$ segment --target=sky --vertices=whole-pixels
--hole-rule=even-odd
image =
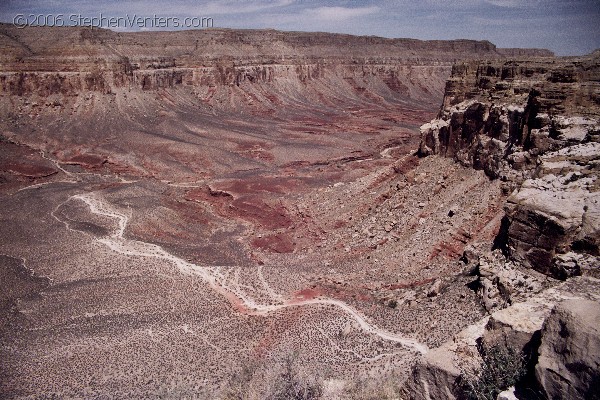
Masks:
[[[422,0],[418,1],[396,0],[228,0],[221,1],[183,0],[153,1],[149,0],[0,0],[0,22],[31,24],[46,22],[51,25],[107,25],[113,17],[113,30],[126,31],[177,29],[174,22],[176,18],[180,29],[187,25],[202,25],[201,18],[212,18],[203,22],[217,28],[269,28],[288,31],[317,31],[379,36],[392,38],[488,40],[500,47],[533,47],[550,49],[558,55],[576,55],[587,54],[600,47],[600,0]],[[142,24],[139,18],[147,18]]]

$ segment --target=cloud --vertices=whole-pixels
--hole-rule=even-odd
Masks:
[[[485,0],[485,4],[486,3],[499,7],[508,8],[518,8],[526,6],[531,3],[534,3],[534,1],[528,1],[530,2],[519,0]]]
[[[156,14],[165,15],[209,16],[218,15],[229,15],[255,13],[284,7],[294,4],[295,0],[233,0],[215,1],[171,0],[167,2],[161,2],[154,0],[132,0],[128,1],[106,0],[79,0],[75,2],[68,0],[52,0],[48,1],[34,0],[0,0],[6,2],[6,9],[15,12],[41,12],[95,14],[103,13],[112,15],[125,14],[150,15]]]
[[[261,12],[267,10],[288,6],[293,4],[295,0],[279,0],[275,1],[263,0],[254,0],[250,1],[246,0],[231,0],[227,1],[215,1],[204,4],[200,4],[191,7],[205,15],[223,15],[240,14]],[[189,5],[184,5],[185,9],[179,10],[179,13],[189,12],[190,6]]]
[[[376,6],[355,8],[343,7],[336,7],[324,6],[306,10],[306,14],[312,18],[323,21],[343,21],[376,13],[381,9]]]

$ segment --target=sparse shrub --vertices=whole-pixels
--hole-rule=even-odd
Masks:
[[[296,356],[287,356],[283,361],[282,370],[274,384],[273,391],[267,398],[269,400],[316,400],[320,398],[322,394],[322,388],[321,384],[307,377],[302,377],[295,366],[295,362]]]
[[[251,364],[246,364],[238,371],[233,374],[229,380],[227,389],[224,395],[224,400],[251,400],[251,382],[257,368]]]
[[[499,344],[488,346],[484,342],[480,347],[480,352],[483,360],[480,371],[471,372],[463,371],[459,379],[460,390],[464,392],[466,398],[470,400],[495,400],[500,392],[514,385],[522,378],[526,375],[526,360],[523,354],[503,344]]]
[[[231,376],[224,391],[220,397],[224,400],[318,400],[322,394],[322,385],[315,379],[300,373],[296,361],[297,355],[289,355],[279,363],[252,363],[245,365]]]
[[[338,398],[341,400],[394,400],[405,399],[401,395],[401,386],[405,379],[398,372],[387,372],[378,377],[370,376],[357,377],[346,383],[343,394]]]

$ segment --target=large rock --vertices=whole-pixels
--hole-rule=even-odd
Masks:
[[[477,281],[472,283],[472,287],[476,290],[485,309],[491,313],[515,303],[524,301],[552,285],[553,280],[542,274],[522,266],[518,263],[507,259],[499,249],[491,251],[481,244],[468,247],[462,257],[463,262],[468,262],[465,267],[470,274],[479,276]]]
[[[431,350],[422,357],[414,368],[410,377],[403,388],[404,395],[412,400],[451,399],[455,399],[457,395],[457,387],[459,376],[464,369],[474,369],[481,361],[478,350],[478,341],[483,335],[488,318],[484,319],[468,327],[455,336],[452,340],[435,349]]]
[[[595,268],[585,266],[598,261],[600,241],[600,192],[598,188],[598,159],[600,159],[600,143],[590,142],[569,147],[543,156],[539,167],[542,177],[525,181],[519,190],[514,193],[508,198],[505,209],[509,221],[508,238],[511,255],[526,265],[541,272],[560,279],[583,273],[596,274]]]
[[[546,321],[556,304],[572,299],[576,302],[595,303],[597,308],[600,297],[600,280],[589,277],[575,277],[556,286],[545,290],[523,302],[519,302],[493,313],[489,316],[466,328],[449,341],[425,354],[413,368],[412,374],[401,390],[406,398],[421,400],[439,399],[452,400],[459,398],[458,385],[461,373],[478,369],[483,359],[479,353],[480,343],[491,345],[502,345],[535,358],[539,344],[539,336]]]
[[[536,368],[536,375],[549,399],[600,399],[600,301],[595,301],[576,299],[570,299],[562,302],[554,309],[544,325],[542,333],[539,362]]]
[[[521,302],[516,302],[508,307],[491,314],[481,338],[488,344],[495,344],[502,343],[513,349],[527,352],[536,351],[533,346],[537,346],[537,337],[541,331],[545,321],[551,313],[553,307],[566,299],[577,299],[581,301],[595,300],[600,298],[600,280],[588,277],[574,277],[568,281],[547,289]]]

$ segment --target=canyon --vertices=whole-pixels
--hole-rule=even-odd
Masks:
[[[600,106],[600,55],[559,59],[544,49],[501,49],[486,41],[425,41],[318,33],[215,29],[196,31],[121,33],[101,29],[32,27],[23,30],[3,23],[0,27],[0,195],[1,199],[0,248],[2,295],[0,299],[0,393],[3,398],[86,397],[268,398],[288,359],[293,358],[299,376],[318,381],[324,398],[449,398],[461,370],[451,362],[462,352],[468,362],[478,362],[475,340],[505,335],[514,347],[525,347],[537,332],[557,330],[542,323],[562,299],[583,298],[589,310],[598,300],[598,141]],[[554,362],[551,345],[542,343],[544,362],[538,365],[541,382],[552,382],[543,369]],[[554,314],[577,313],[578,305],[566,304]],[[236,397],[230,390],[239,386],[246,397]],[[529,318],[525,331],[513,328]]]

